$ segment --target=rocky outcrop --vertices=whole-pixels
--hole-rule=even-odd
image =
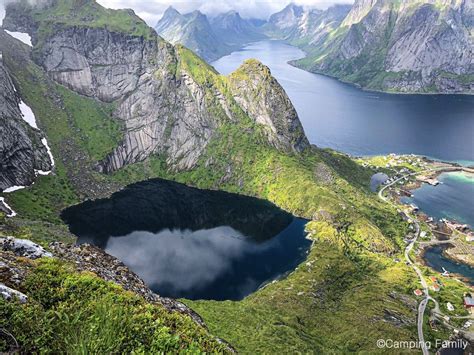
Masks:
[[[47,149],[41,141],[43,137],[42,133],[38,130],[31,127],[24,119],[19,105],[21,101],[19,93],[16,91],[9,73],[0,56],[0,191],[1,191],[13,186],[23,186],[30,185],[35,179],[37,170],[47,171],[51,169],[51,163]],[[2,35],[8,36],[2,31]]]
[[[225,115],[224,120],[237,123],[229,108],[236,103],[222,92],[217,73],[196,56],[184,49],[175,48],[155,34],[138,35],[130,31],[113,31],[103,26],[88,25],[84,18],[76,19],[76,13],[88,13],[91,6],[96,17],[114,15],[90,0],[77,5],[66,17],[72,23],[80,21],[80,25],[64,25],[61,18],[50,17],[45,23],[40,11],[28,11],[14,3],[7,6],[6,21],[10,30],[15,30],[15,18],[29,16],[32,23],[29,27],[35,29],[31,35],[35,44],[34,58],[55,81],[80,94],[105,102],[113,103],[116,108],[113,115],[124,122],[125,131],[123,142],[100,164],[99,169],[105,172],[113,172],[126,165],[141,161],[153,154],[162,155],[172,169],[179,170],[191,169],[196,165],[223,119],[221,112]],[[275,129],[269,128],[275,134],[283,133],[282,137],[269,137],[269,142],[282,149],[288,150],[287,142],[299,151],[304,138],[298,122],[286,122],[287,128],[279,129],[283,122],[279,119]],[[286,98],[281,108],[293,110],[290,114],[294,119],[294,109]],[[276,85],[275,92],[284,92],[274,79],[267,82],[271,85]],[[256,117],[250,117],[259,123],[268,124]],[[54,3],[52,8],[42,10],[54,14]],[[260,110],[246,110],[251,116]],[[202,82],[203,76],[211,81]],[[290,137],[293,131],[298,137]],[[136,21],[133,16],[129,21]]]
[[[98,248],[87,244],[78,246],[64,244],[57,242],[50,244],[51,253],[29,240],[19,239],[10,237],[0,239],[0,295],[8,299],[17,297],[26,303],[27,297],[13,288],[20,286],[34,266],[29,260],[45,257],[53,257],[72,264],[78,272],[88,271],[107,281],[113,282],[130,291],[142,297],[149,302],[161,304],[170,311],[175,311],[189,316],[198,324],[206,326],[200,316],[182,303],[172,299],[164,298],[152,292],[140,278],[126,267],[122,262]]]
[[[2,296],[7,301],[16,299],[21,303],[26,303],[28,298],[26,295],[3,284],[1,282],[0,285],[0,296]]]
[[[23,239],[19,239],[11,237],[2,237],[0,240],[0,250],[13,252],[15,255],[32,259],[35,259],[43,257],[51,257],[52,255],[51,253],[46,251],[44,248],[33,242],[29,240]]]
[[[296,63],[300,66],[315,72],[325,73],[370,89],[406,92],[431,92],[454,93],[459,92],[474,93],[474,31],[473,20],[474,6],[471,0],[404,0],[395,2],[388,0],[357,0],[352,9],[340,26],[334,31],[330,39],[312,48],[309,57]]]
[[[244,62],[244,64],[229,77],[234,98],[241,106],[247,114],[255,119],[257,123],[263,125],[266,129],[267,136],[271,144],[280,149],[290,149],[297,152],[303,151],[309,144],[302,127],[295,109],[282,87],[278,83],[275,78],[271,77],[270,69],[258,61],[250,59]]]

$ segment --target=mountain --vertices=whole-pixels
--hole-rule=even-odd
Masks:
[[[459,92],[470,93],[474,92],[474,29],[473,22],[474,6],[471,0],[403,0],[394,2],[389,0],[357,0],[340,26],[331,31],[326,40],[316,42],[314,46],[305,49],[308,53],[307,57],[294,63],[298,66],[314,72],[326,74],[368,89],[402,92],[430,92],[453,93]]]
[[[281,11],[272,15],[269,20],[265,28],[266,33],[273,37],[285,40],[308,51],[324,42],[329,34],[339,26],[351,9],[350,5],[335,5],[330,7],[325,10],[315,9],[306,9],[300,6],[290,4]]]
[[[218,15],[211,19],[211,24],[214,31],[222,40],[231,45],[239,47],[247,43],[264,39],[265,37],[253,23],[251,20],[243,19],[237,11],[231,11]]]
[[[157,37],[150,29],[145,37],[136,37],[125,34],[115,35],[106,28],[85,28],[71,25],[52,32],[43,29],[55,25],[31,12],[28,20],[37,31],[31,33],[34,43],[41,43],[35,47],[35,56],[39,65],[57,82],[80,94],[108,103],[114,103],[116,108],[113,115],[125,125],[123,141],[100,163],[100,169],[107,172],[113,172],[127,165],[143,160],[152,154],[161,154],[167,157],[167,162],[177,169],[189,169],[195,166],[205,150],[208,143],[217,132],[223,121],[236,121],[239,107],[233,108],[235,98],[226,97],[227,93],[218,86],[225,85],[226,79],[221,77],[198,57],[182,46],[175,48]],[[282,149],[300,151],[308,144],[295,112],[292,119],[275,122],[281,131],[271,133],[269,140]],[[287,105],[288,100],[282,88],[278,85],[273,92],[277,100],[274,105]],[[13,29],[20,20],[17,13],[10,9],[8,26]],[[98,5],[93,4],[79,9],[85,12]],[[285,144],[293,134],[294,145]],[[193,18],[205,18],[200,14],[192,14]],[[264,76],[255,78],[257,82],[265,80]],[[77,44],[71,49],[70,41]],[[202,86],[207,81],[210,87]],[[257,111],[252,119],[258,118]],[[274,116],[270,120],[280,120]],[[22,21],[26,16],[22,13]]]
[[[0,152],[0,191],[15,186],[26,186],[33,183],[38,171],[46,172],[51,170],[51,163],[47,148],[42,142],[44,136],[38,128],[33,128],[26,122],[20,106],[27,107],[22,101],[15,87],[9,72],[3,62],[2,56],[0,51]],[[0,41],[9,35],[0,29]]]
[[[206,61],[211,62],[224,55],[232,51],[232,47],[228,45],[218,37],[210,25],[206,16],[199,11],[195,11],[186,15],[182,15],[176,10],[170,6],[166,11],[155,27],[155,30],[166,40],[174,44],[179,43],[191,49]]]
[[[257,25],[262,26],[261,22],[254,20],[247,20],[240,17],[239,13],[232,11],[219,15],[208,20],[207,16],[198,11],[182,15],[171,6],[165,12],[155,27],[155,30],[164,38],[174,44],[179,43],[192,50],[209,63],[231,52],[240,48],[247,43],[265,38],[259,29]]]
[[[270,16],[268,23],[271,27],[281,32],[283,36],[286,36],[289,32],[293,31],[298,24],[302,17],[305,12],[303,7],[290,3],[282,10]]]

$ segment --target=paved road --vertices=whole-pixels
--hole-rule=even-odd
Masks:
[[[420,227],[418,221],[407,214],[404,215],[415,225],[415,236],[407,246],[404,253],[407,262],[414,270],[417,274],[424,291],[425,297],[420,303],[418,308],[417,325],[419,343],[422,348],[423,355],[429,355],[429,352],[424,340],[423,325],[424,315],[428,302],[431,300],[435,302],[435,309],[439,310],[439,306],[435,299],[430,298],[428,286],[420,270],[410,258],[409,253],[413,248],[420,234]],[[437,170],[435,169],[429,169],[423,171],[407,174],[384,186],[378,193],[379,198],[388,203],[390,202],[383,194],[384,190],[404,179],[410,176],[416,175],[427,172]]]
[[[418,336],[420,344],[422,348],[423,355],[429,355],[429,351],[426,347],[424,339],[423,326],[424,314],[429,301],[433,301],[434,305],[433,313],[444,318],[445,316],[441,311],[437,301],[429,295],[429,289],[421,271],[410,258],[409,253],[413,248],[420,234],[420,226],[418,220],[409,216],[408,214],[404,213],[408,220],[414,224],[415,228],[415,236],[407,246],[405,249],[405,258],[407,262],[414,270],[418,276],[424,292],[425,298],[420,303],[418,309],[417,324]],[[385,202],[392,203],[382,194],[386,189],[400,181],[410,176],[412,176],[438,170],[446,170],[441,168],[429,169],[404,175],[391,183],[381,188],[378,194],[379,198]],[[452,317],[450,318],[468,319],[472,319],[472,315],[459,317]],[[443,320],[443,322],[447,327],[453,328],[449,323]],[[429,242],[425,243],[429,245]]]

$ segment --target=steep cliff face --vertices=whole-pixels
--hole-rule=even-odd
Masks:
[[[92,1],[76,2],[71,0],[59,10],[56,2],[46,9],[30,8],[24,3],[8,5],[5,22],[11,30],[15,30],[16,18],[29,17],[29,29],[36,29],[31,34],[35,43],[34,58],[55,81],[78,93],[104,102],[113,103],[115,107],[114,116],[123,121],[125,129],[123,142],[99,165],[104,172],[115,171],[126,165],[140,161],[153,154],[164,156],[171,167],[176,170],[190,169],[195,166],[221,123],[225,121],[237,123],[231,108],[235,106],[232,97],[226,96],[227,79],[218,75],[215,71],[187,49],[180,47],[175,48],[152,32],[141,30],[145,35],[136,34],[136,28],[126,21],[136,21],[133,16],[122,18],[121,14],[110,13]],[[107,26],[99,26],[102,20],[101,16],[109,18],[119,17],[123,22],[114,31]],[[89,23],[80,15],[93,13],[94,18]],[[279,141],[280,137],[270,137],[269,142]],[[294,142],[304,138],[294,137]],[[70,8],[63,14],[68,3]],[[282,149],[290,148],[279,145]],[[125,30],[133,27],[133,31]],[[249,117],[260,123],[256,118]],[[304,134],[299,131],[294,134]]]
[[[300,20],[304,13],[304,8],[295,4],[291,3],[291,4],[287,5],[284,9],[270,16],[268,23],[270,26],[279,31],[282,31],[283,36],[284,35],[291,31]]]
[[[473,19],[474,3],[469,0],[418,0],[414,1],[404,0],[396,2],[385,0],[360,0],[355,2],[353,8],[342,23],[325,42],[313,49],[308,57],[296,64],[312,71],[328,74],[370,89],[409,92],[463,92],[472,93],[474,89],[474,34]]]
[[[23,186],[30,185],[35,179],[37,170],[47,171],[51,169],[51,163],[47,149],[41,141],[43,137],[42,133],[38,130],[30,127],[23,117],[20,107],[21,99],[13,84],[12,80],[8,72],[3,63],[3,59],[0,56],[0,171],[0,191],[1,191],[13,186]],[[7,35],[1,30],[0,38]]]
[[[324,10],[316,9],[304,9],[303,7],[290,4],[281,11],[271,16],[269,21],[265,28],[266,32],[272,36],[286,40],[310,52],[312,48],[321,45],[330,33],[338,27],[352,8],[348,5],[334,5]]]
[[[280,149],[290,149],[299,152],[303,151],[309,144],[295,110],[284,90],[271,75],[269,68],[257,61],[252,59],[244,62],[245,63],[230,76],[230,82],[234,98],[241,106],[250,117],[254,117],[256,121],[266,127],[267,136],[272,145]]]

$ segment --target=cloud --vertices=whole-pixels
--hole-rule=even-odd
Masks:
[[[181,0],[152,0],[148,1],[138,0],[97,0],[100,4],[106,7],[115,9],[130,8],[132,9],[151,26],[154,26],[161,17],[167,7],[171,5],[179,11],[183,13],[199,10],[210,16],[232,10],[237,10],[244,18],[255,18],[266,19],[273,13],[279,11],[287,5],[291,0],[193,0],[189,1]],[[351,3],[355,0],[293,0],[297,4],[312,7],[325,8],[336,3]],[[0,0],[0,21],[2,21],[4,16],[4,5],[13,0]]]
[[[150,25],[154,26],[161,17],[167,7],[171,5],[181,12],[185,13],[198,10],[210,16],[232,10],[237,10],[244,18],[254,18],[267,19],[271,14],[281,10],[291,1],[287,0],[196,0],[188,1],[166,0],[154,0],[150,1],[134,0],[98,0],[103,6],[111,8],[131,8]],[[294,2],[300,5],[311,7],[326,8],[336,3],[352,3],[354,0],[295,0]]]

